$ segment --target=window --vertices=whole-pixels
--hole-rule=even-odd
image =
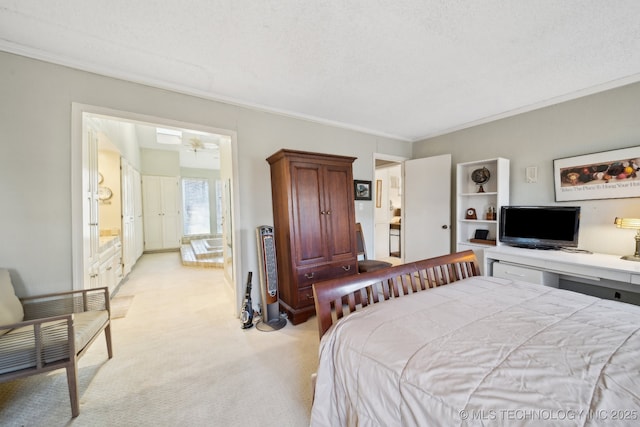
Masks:
[[[207,179],[201,178],[182,178],[184,225],[184,235],[211,234],[211,229],[209,195],[209,184]]]

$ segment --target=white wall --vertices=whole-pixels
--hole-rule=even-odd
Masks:
[[[410,158],[411,144],[404,142],[186,95],[72,69],[6,53],[0,53],[0,139],[0,198],[2,205],[0,212],[0,266],[9,268],[20,297],[37,293],[72,289],[71,203],[71,176],[81,171],[71,171],[71,116],[72,102],[235,131],[237,135],[237,157],[239,210],[235,224],[241,231],[240,243],[242,259],[239,289],[243,294],[245,272],[258,270],[255,243],[255,226],[272,223],[270,178],[268,165],[265,159],[280,148],[286,148],[346,155],[359,157],[354,166],[354,179],[373,180],[373,152]],[[373,224],[373,202],[366,202],[362,210],[356,210],[357,219]],[[145,173],[144,163],[140,172]]]
[[[634,198],[555,203],[553,180],[553,160],[561,158],[640,145],[640,83],[615,89],[474,127],[414,143],[413,157],[418,158],[451,152],[453,164],[496,157],[505,157],[511,160],[510,191],[510,204],[531,205],[578,205],[582,207],[580,238],[580,247],[596,252],[616,254],[632,254],[634,250],[633,230],[616,229],[613,225],[615,216],[628,216],[640,219],[640,199]],[[525,169],[529,166],[536,166],[538,170],[538,182],[534,184],[525,183]],[[455,190],[455,173],[452,178]]]

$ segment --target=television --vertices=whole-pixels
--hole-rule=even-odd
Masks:
[[[574,206],[503,206],[501,209],[499,229],[499,240],[508,245],[529,248],[546,249],[577,248],[580,218],[580,207]]]

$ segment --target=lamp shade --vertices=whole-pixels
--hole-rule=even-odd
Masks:
[[[634,255],[628,255],[620,258],[626,260],[636,261],[640,262],[640,219],[632,218],[627,218],[615,217],[614,223],[618,228],[629,229],[636,229],[637,231],[635,237],[635,251]]]
[[[616,217],[614,223],[618,228],[633,229],[640,229],[640,219],[634,218],[626,218]]]

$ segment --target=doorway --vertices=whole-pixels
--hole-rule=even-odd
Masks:
[[[219,230],[222,241],[224,277],[238,299],[236,267],[240,264],[237,232],[234,227],[233,214],[238,211],[236,197],[237,170],[235,166],[236,134],[232,131],[189,123],[73,103],[72,111],[72,225],[73,271],[74,289],[88,288],[92,259],[87,254],[88,227],[87,202],[89,171],[93,168],[97,170],[99,165],[93,165],[91,144],[105,138],[111,143],[110,151],[116,151],[126,166],[136,171],[138,176],[150,170],[155,170],[158,175],[182,176],[181,171],[193,171],[214,169],[218,171],[219,182],[214,187],[220,190],[214,194],[214,201],[220,200],[218,212],[223,212],[222,218],[217,217],[210,219],[214,229]],[[161,129],[184,133],[184,138],[171,138],[159,143],[163,137]],[[182,238],[182,218],[179,219],[180,238]],[[109,229],[118,229],[111,224]],[[126,180],[123,173],[122,181]]]
[[[374,154],[374,170],[375,174],[374,185],[375,191],[373,235],[374,259],[382,260],[397,264],[402,263],[402,230],[401,226],[402,208],[404,203],[402,187],[403,165],[405,158],[380,154]]]
[[[375,187],[381,180],[382,196],[379,200],[377,194],[374,206],[374,243],[376,259],[405,263],[450,253],[451,229],[450,225],[451,175],[451,154],[414,159],[409,159],[379,154],[374,154],[374,167],[376,178]]]

